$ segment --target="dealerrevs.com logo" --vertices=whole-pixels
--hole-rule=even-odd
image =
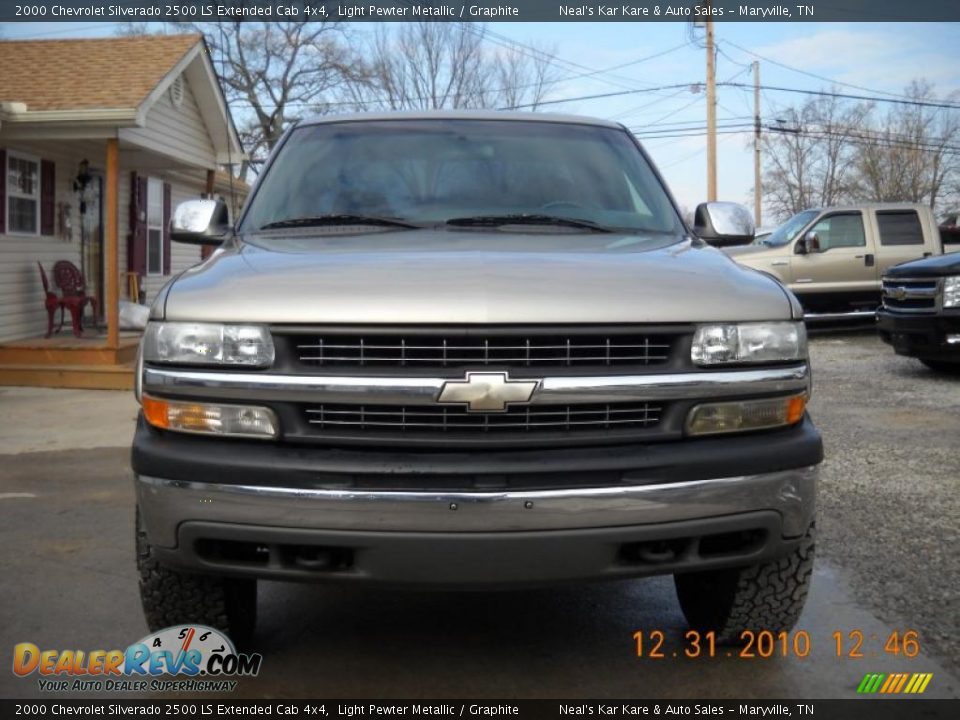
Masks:
[[[14,646],[13,673],[24,678],[37,673],[39,691],[71,691],[145,692],[150,691],[233,691],[238,681],[229,678],[240,676],[253,677],[259,673],[262,658],[260,654],[239,654],[230,639],[216,629],[198,625],[181,625],[167,628],[146,637],[122,650],[41,650],[36,644],[25,642]],[[186,676],[186,679],[171,679],[170,676]]]

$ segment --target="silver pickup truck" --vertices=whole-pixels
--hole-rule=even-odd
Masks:
[[[171,222],[174,240],[221,245],[211,258],[171,281],[155,302],[141,348],[137,391],[142,407],[131,455],[136,484],[138,565],[144,610],[151,629],[194,621],[244,638],[254,629],[257,578],[365,584],[490,588],[672,574],[688,622],[722,642],[736,642],[745,631],[790,629],[801,613],[812,570],[815,493],[822,443],[805,410],[811,385],[805,331],[797,298],[771,277],[740,266],[699,238],[751,237],[753,226],[745,209],[720,203],[701,206],[696,236],[690,231],[644,150],[623,126],[599,120],[538,114],[477,112],[340,116],[297,124],[279,143],[235,225],[217,200],[193,200],[178,207]]]

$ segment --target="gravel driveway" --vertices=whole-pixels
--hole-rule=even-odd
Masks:
[[[922,643],[954,670],[960,668],[960,611],[957,600],[960,580],[960,376],[934,374],[914,359],[898,357],[871,333],[814,336],[810,341],[815,386],[810,410],[823,435],[826,449],[818,515],[818,554],[849,571],[861,600],[892,626],[919,630]]]

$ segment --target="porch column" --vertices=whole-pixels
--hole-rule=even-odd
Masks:
[[[106,240],[105,244],[106,258],[106,303],[105,312],[107,324],[107,344],[110,349],[119,349],[119,263],[118,220],[119,175],[118,142],[117,138],[108,138],[106,142],[106,225],[105,230]]]

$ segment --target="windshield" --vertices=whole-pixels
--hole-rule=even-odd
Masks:
[[[767,246],[781,246],[790,243],[804,227],[817,216],[818,210],[807,210],[795,215],[779,226],[766,236],[758,239],[757,243]]]
[[[683,233],[681,223],[664,189],[636,145],[623,130],[587,125],[529,121],[431,119],[324,123],[297,128],[286,141],[259,186],[240,229],[252,233],[272,224],[276,228],[298,219],[349,216],[385,218],[432,226],[454,220],[461,231],[472,224],[463,219],[530,215],[522,225],[526,231],[577,232],[571,225],[549,224],[549,218],[569,218],[629,232]]]

